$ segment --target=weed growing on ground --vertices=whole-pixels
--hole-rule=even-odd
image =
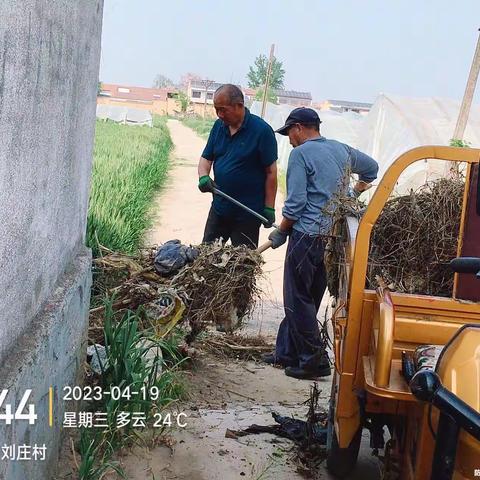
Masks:
[[[100,400],[92,401],[88,406],[89,411],[105,413],[105,428],[99,429],[94,427],[82,429],[78,446],[81,457],[81,461],[78,468],[81,480],[98,480],[108,471],[112,469],[122,476],[122,468],[111,460],[114,453],[125,447],[135,444],[144,446],[148,443],[144,435],[149,432],[148,427],[152,425],[155,415],[183,396],[184,388],[180,380],[178,369],[184,360],[178,352],[176,339],[156,339],[153,335],[153,331],[140,329],[142,311],[126,311],[118,321],[112,307],[114,298],[105,298],[104,338],[106,358],[103,364],[100,362],[102,372],[97,382],[103,392],[112,392],[108,395],[103,395]],[[138,429],[130,422],[119,427],[119,418],[141,418],[146,426]],[[164,431],[160,427],[155,434],[159,435]]]
[[[113,470],[123,478],[127,478],[119,465],[115,462],[110,461],[111,451],[106,451],[102,452],[102,434],[99,432],[94,432],[90,429],[83,428],[80,432],[79,448],[81,457],[81,461],[78,467],[79,480],[100,480],[108,471]]]

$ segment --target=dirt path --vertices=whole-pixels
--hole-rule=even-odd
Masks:
[[[198,179],[197,170],[198,161],[206,142],[192,131],[177,120],[169,120],[167,124],[175,147],[173,153],[174,159],[168,182],[156,201],[156,219],[154,227],[146,237],[149,244],[161,243],[174,238],[178,238],[184,243],[199,243],[202,239],[204,226],[211,203],[211,196],[207,194],[202,194],[197,188]],[[265,269],[268,279],[263,285],[266,291],[268,301],[281,302],[284,250],[281,248],[276,250],[269,250],[264,255],[266,262]],[[269,231],[261,227],[260,243],[266,241]],[[277,198],[277,212],[279,212],[283,199],[280,194]]]
[[[300,404],[309,397],[310,382],[291,379],[285,376],[282,370],[256,363],[230,360],[205,355],[195,362],[196,367],[190,379],[191,399],[183,407],[189,419],[187,427],[174,433],[176,444],[171,452],[166,447],[156,449],[128,464],[127,472],[132,480],[149,477],[143,476],[147,471],[155,474],[155,478],[208,480],[259,479],[293,480],[303,478],[296,471],[296,467],[289,461],[291,442],[265,434],[233,440],[225,437],[225,428],[238,429],[254,424],[272,424],[271,411],[302,418],[306,408]],[[168,124],[175,147],[173,154],[175,158],[168,185],[157,199],[157,216],[156,225],[149,235],[149,243],[158,243],[178,237],[185,243],[196,243],[201,240],[211,198],[197,190],[196,166],[205,142],[190,129],[175,120],[169,120]],[[282,282],[285,247],[265,252],[265,278],[261,283],[266,296],[245,329],[246,333],[261,333],[273,339],[283,315],[282,304]],[[378,468],[375,461],[370,461],[367,453],[353,478],[375,478]],[[326,407],[330,390],[330,378],[319,383],[322,393],[321,403]],[[262,227],[260,242],[266,241],[269,232]],[[279,193],[276,204],[278,217],[283,200]],[[317,478],[331,478],[323,468]]]
[[[298,480],[303,479],[292,460],[293,442],[269,434],[251,435],[236,439],[224,437],[227,429],[239,430],[252,424],[269,425],[274,423],[271,412],[305,419],[306,407],[303,402],[308,399],[311,382],[292,379],[284,375],[283,371],[261,363],[243,361],[200,352],[193,361],[191,370],[186,370],[189,398],[181,404],[175,406],[173,412],[184,412],[186,427],[166,429],[171,439],[170,446],[161,445],[151,449],[137,449],[119,458],[129,480],[233,480],[237,479],[256,480]],[[177,237],[184,243],[197,243],[201,241],[204,226],[211,199],[197,190],[196,164],[205,142],[191,130],[174,120],[169,120],[168,124],[175,147],[173,167],[169,176],[169,182],[157,200],[157,216],[154,229],[148,234],[148,244],[157,244]],[[263,301],[244,330],[246,334],[263,334],[273,342],[282,316],[282,268],[285,252],[284,248],[265,252],[265,279],[262,284],[265,294]],[[364,458],[352,479],[377,479],[378,467],[367,451]],[[321,392],[321,405],[327,409],[331,377],[318,381]],[[322,464],[315,478],[331,479]],[[261,243],[267,239],[268,231],[262,228]],[[276,201],[279,213],[283,198]],[[104,479],[115,479],[117,475],[107,475]],[[57,477],[63,480],[71,477],[67,475]]]

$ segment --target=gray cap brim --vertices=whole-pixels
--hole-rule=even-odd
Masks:
[[[275,131],[275,132],[285,136],[289,135],[288,134],[288,130],[291,125],[285,125],[283,126]]]

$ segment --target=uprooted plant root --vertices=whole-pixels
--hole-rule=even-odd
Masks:
[[[274,343],[261,336],[246,336],[233,333],[225,335],[210,335],[198,342],[201,348],[215,355],[228,358],[232,358],[244,360],[260,360],[264,354],[274,351]]]
[[[249,315],[262,294],[257,285],[257,279],[262,273],[263,260],[260,254],[244,246],[233,247],[216,244],[203,244],[199,246],[199,256],[192,264],[183,268],[171,281],[171,287],[179,292],[184,292],[187,296],[186,318],[191,328],[191,333],[187,339],[188,342],[194,339],[197,334],[204,329],[208,323],[213,323],[225,331],[231,331],[240,326],[241,320]]]
[[[181,321],[183,326],[188,326],[190,331],[186,339],[189,343],[209,324],[215,324],[218,328],[227,332],[239,327],[242,319],[248,316],[260,298],[261,293],[257,285],[257,279],[262,273],[263,260],[260,254],[244,246],[233,247],[219,243],[198,245],[199,255],[195,260],[181,269],[175,276],[168,278],[158,275],[154,267],[155,247],[143,249],[135,256],[124,255],[102,248],[104,255],[94,260],[94,274],[93,307],[90,311],[90,322],[89,337],[92,342],[101,343],[104,308],[102,301],[106,296],[113,298],[113,311],[137,310],[141,306],[144,310],[145,326],[153,326],[156,320],[155,313],[163,307],[158,305],[158,300],[161,295],[167,294],[181,300],[185,306]]]

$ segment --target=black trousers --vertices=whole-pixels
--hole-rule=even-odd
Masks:
[[[317,314],[327,285],[326,272],[324,264],[324,240],[321,236],[312,237],[293,230],[290,236],[284,266],[284,304],[285,316],[280,325],[277,336],[275,354],[278,362],[287,366],[296,366],[309,369],[314,369],[324,362],[326,357],[325,347],[321,340],[317,318]]]
[[[218,215],[211,206],[204,231],[203,243],[210,243],[221,237],[225,243],[230,239],[233,246],[246,245],[253,249],[258,247],[260,223],[260,221],[253,218],[247,221],[238,221],[232,218]]]

